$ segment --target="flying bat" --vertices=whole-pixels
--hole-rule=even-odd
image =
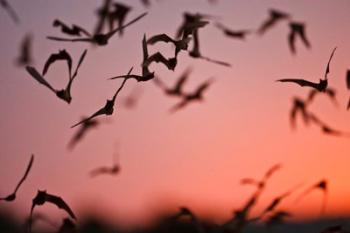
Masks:
[[[16,63],[20,66],[28,65],[32,63],[32,36],[29,34],[27,34],[23,39],[20,46],[20,54],[18,58],[16,59]]]
[[[326,88],[325,92],[319,92],[318,90],[314,89],[312,89],[309,93],[308,97],[307,98],[307,103],[309,104],[314,101],[316,95],[323,94],[323,93],[327,95],[336,107],[338,104],[336,97],[336,90],[332,88]]]
[[[91,120],[100,115],[112,115],[114,111],[114,106],[116,98],[124,86],[128,78],[126,76],[123,81],[121,85],[117,90],[111,100],[107,100],[105,106],[100,109],[89,117],[88,117],[84,119],[72,126],[70,127],[72,128]],[[127,75],[128,76],[132,72],[133,66],[129,71]]]
[[[71,94],[71,88],[72,84],[78,73],[78,71],[86,55],[87,51],[86,49],[82,54],[79,60],[78,64],[74,73],[72,77],[70,75],[68,83],[65,89],[59,90],[54,89],[44,78],[35,68],[30,66],[26,66],[26,69],[29,74],[36,80],[41,84],[45,86],[55,93],[57,97],[63,100],[69,104],[70,103],[72,99]]]
[[[95,177],[99,175],[107,174],[112,175],[116,175],[120,173],[121,169],[119,162],[117,161],[118,159],[118,153],[115,153],[114,160],[114,162],[112,166],[102,166],[92,170],[90,173],[90,177]]]
[[[148,14],[146,13],[144,13],[132,20],[128,23],[121,26],[105,34],[102,33],[98,34],[94,34],[93,36],[89,36],[85,38],[73,38],[73,39],[48,36],[47,39],[58,41],[73,42],[86,42],[101,46],[104,46],[108,44],[108,42],[114,34],[134,23],[142,18]]]
[[[62,33],[72,36],[76,36],[80,37],[80,36],[84,35],[88,37],[91,37],[91,35],[88,31],[83,28],[79,26],[74,24],[70,27],[63,22],[58,19],[55,19],[53,22],[53,27],[58,27],[60,28]]]
[[[98,8],[96,12],[98,18],[95,28],[93,35],[100,34],[103,32],[104,27],[108,22],[111,9],[112,0],[104,0],[103,5],[99,8]]]
[[[55,195],[49,194],[45,191],[38,190],[37,194],[34,198],[32,202],[32,205],[30,215],[32,217],[35,206],[40,206],[45,204],[46,203],[50,203],[55,205],[60,209],[62,209],[68,213],[70,217],[76,220],[76,217],[71,209],[65,201],[60,197]]]
[[[213,81],[213,79],[209,79],[200,85],[198,87],[195,91],[191,93],[187,93],[182,95],[182,101],[175,105],[170,111],[173,112],[177,111],[183,108],[189,104],[190,102],[197,101],[202,101],[204,92],[209,88]]]
[[[110,12],[108,16],[109,25],[109,29],[111,32],[114,28],[114,22],[117,21],[118,25],[118,27],[122,27],[125,21],[126,17],[130,11],[131,9],[131,7],[121,3],[113,3],[114,10]],[[119,36],[123,34],[123,30],[122,28],[119,32]]]
[[[324,213],[326,207],[327,201],[328,184],[327,180],[323,179],[321,180],[315,184],[314,184],[305,190],[296,200],[297,201],[304,197],[312,191],[316,189],[321,190],[323,193],[323,200],[321,210],[321,214]]]
[[[99,127],[97,126],[101,123],[96,119],[92,119],[88,121],[86,121],[82,124],[78,130],[72,138],[69,143],[68,146],[69,149],[73,149],[77,143],[83,139],[83,138],[87,133],[89,131],[94,128]],[[84,117],[83,119],[85,119]]]
[[[291,16],[287,13],[274,9],[270,9],[269,12],[269,18],[264,21],[257,31],[257,32],[259,35],[263,35],[263,34],[274,26],[279,22],[286,20],[288,20],[290,17]]]
[[[311,45],[307,37],[306,36],[305,27],[306,27],[304,23],[291,22],[289,25],[290,29],[290,34],[289,32],[288,39],[289,47],[291,51],[292,55],[296,53],[295,42],[296,44],[296,38],[299,37],[306,47],[310,49]]]
[[[152,62],[161,63],[165,65],[168,69],[174,71],[175,68],[177,64],[177,59],[176,57],[167,59],[159,52],[157,52],[155,53],[147,58],[147,59],[142,65],[146,67],[148,67]]]
[[[320,127],[322,132],[325,134],[329,135],[338,136],[344,136],[349,137],[350,135],[349,133],[341,132],[343,131],[337,130],[332,128],[322,121],[314,114],[310,114],[310,118],[312,121],[314,123]]]
[[[6,197],[2,198],[0,198],[0,201],[5,201],[10,202],[15,200],[16,199],[16,195],[18,190],[22,184],[26,179],[32,167],[34,160],[34,155],[31,155],[30,161],[29,162],[27,166],[27,168],[23,176],[15,188],[14,192]]]
[[[301,99],[297,97],[296,96],[293,100],[293,106],[290,112],[290,121],[292,129],[295,129],[296,127],[296,119],[298,114],[301,114],[303,120],[306,125],[309,123],[309,115],[306,108],[307,108],[307,106],[308,102]]]
[[[222,24],[220,23],[216,23],[215,26],[221,30],[227,37],[243,40],[245,40],[247,35],[251,34],[251,30],[233,30],[228,28]]]
[[[328,62],[327,65],[325,75],[324,74],[324,79],[320,79],[318,84],[307,80],[301,79],[281,79],[276,81],[281,82],[288,82],[295,83],[303,87],[306,86],[306,87],[310,87],[317,90],[321,92],[325,92],[328,86],[328,77],[327,77],[330,71],[330,63],[332,59],[336,49],[336,47],[335,47],[332,52]]]
[[[54,53],[50,55],[50,56],[47,60],[45,64],[42,72],[42,76],[45,76],[50,66],[57,61],[61,60],[65,60],[67,62],[69,74],[69,77],[71,77],[72,61],[72,59],[69,53],[64,49],[63,50],[59,50],[59,52],[58,53]]]
[[[184,38],[188,38],[191,35],[193,35],[194,31],[198,30],[198,29],[203,27],[210,23],[209,22],[209,21],[204,20],[204,19],[212,17],[207,15],[198,13],[194,14],[187,12],[186,11],[183,15],[183,22],[178,29],[175,37],[178,39],[182,37],[184,40]]]
[[[153,45],[159,42],[171,43],[174,44],[175,48],[175,57],[177,57],[178,53],[182,50],[186,50],[188,49],[188,45],[191,39],[191,37],[187,37],[176,40],[165,34],[158,34],[151,37],[147,40],[147,44]]]
[[[9,4],[7,0],[0,0],[0,5],[3,9],[7,11],[7,12],[13,21],[17,24],[19,24],[20,21],[18,16],[13,7]]]
[[[282,164],[278,163],[279,164],[275,164],[268,169],[265,173],[262,179],[261,180],[257,180],[252,178],[243,178],[240,183],[245,185],[247,184],[251,184],[256,185],[259,189],[263,189],[265,187],[266,183],[270,178],[273,174],[282,168]]]

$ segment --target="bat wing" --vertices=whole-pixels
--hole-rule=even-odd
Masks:
[[[83,123],[87,123],[85,122],[89,121],[94,118],[100,115],[106,114],[106,110],[105,107],[102,108],[93,114],[89,117],[84,119],[72,126],[70,127],[73,128]]]
[[[153,36],[147,40],[147,44],[151,44],[152,45],[158,42],[166,42],[164,43],[174,42],[174,40],[167,35],[165,34],[158,34]]]
[[[318,85],[319,84],[315,83],[302,79],[281,79],[276,81],[283,82],[288,82],[295,83],[303,87],[304,86],[312,87],[313,88],[317,89]]]
[[[72,62],[71,55],[70,57],[69,53],[65,51],[67,50],[62,50],[57,53],[51,54],[49,58],[47,60],[44,66],[42,74],[44,77],[48,70],[51,65],[52,64],[59,60],[66,60],[68,65],[69,70],[69,74],[71,74]]]
[[[47,87],[55,93],[56,93],[56,90],[47,82],[35,68],[30,66],[26,66],[26,69],[29,74],[36,80],[43,85]]]
[[[148,14],[149,13],[145,12],[129,22],[117,28],[112,31],[111,31],[107,34],[106,35],[108,39],[112,37],[116,32],[120,31],[136,22]]]
[[[46,194],[46,198],[45,201],[51,203],[55,205],[59,208],[64,210],[74,219],[76,219],[76,217],[71,209],[68,205],[61,197],[49,194]]]
[[[348,90],[350,90],[350,70],[347,70],[346,78],[346,82]]]
[[[291,31],[288,36],[288,43],[291,53],[294,54],[296,53],[295,42],[296,33],[295,32],[292,28]]]
[[[95,177],[95,176],[107,173],[109,173],[111,169],[108,167],[100,167],[98,168],[97,168],[91,171],[90,174],[91,177]]]
[[[266,180],[271,177],[274,173],[282,168],[282,165],[280,164],[276,164],[274,165],[270,168],[268,170],[265,174],[264,176],[264,180]]]
[[[208,57],[201,56],[201,58],[213,63],[215,63],[223,66],[230,67],[231,67],[231,64],[226,62],[212,59]]]
[[[47,36],[47,39],[52,40],[58,41],[73,42],[88,42],[93,43],[93,39],[89,37],[87,38],[73,38],[75,39],[64,38],[49,36]]]
[[[328,61],[325,73],[325,79],[327,79],[327,75],[329,74],[330,70],[330,63],[337,48],[338,47],[335,47],[332,52],[330,56],[329,61]]]
[[[15,189],[14,193],[16,193],[23,182],[24,182],[28,175],[31,169],[34,159],[34,155],[31,155],[31,157],[28,165],[24,175],[20,181],[19,182]]]
[[[75,71],[71,79],[73,80],[77,75],[79,69],[87,53],[87,50],[85,49],[81,56],[80,57],[80,58]]]

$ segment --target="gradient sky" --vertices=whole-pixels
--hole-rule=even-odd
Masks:
[[[214,215],[219,219],[230,217],[233,209],[241,206],[253,189],[239,185],[240,178],[248,176],[259,177],[274,163],[283,163],[283,169],[273,177],[257,208],[255,214],[272,198],[301,182],[308,186],[323,178],[328,178],[330,189],[327,216],[350,214],[349,139],[323,135],[317,127],[300,125],[295,132],[290,129],[288,116],[293,96],[305,97],[309,90],[293,85],[275,83],[275,79],[301,77],[316,81],[322,77],[332,49],[339,46],[331,63],[330,86],[337,89],[339,105],[338,109],[324,96],[319,97],[310,108],[332,127],[349,131],[348,114],[345,109],[350,93],[346,90],[345,79],[346,69],[349,68],[350,4],[348,0],[289,1],[269,0],[252,0],[220,1],[214,6],[203,0],[156,1],[148,10],[137,1],[122,1],[134,7],[128,20],[145,11],[150,12],[147,16],[126,30],[125,36],[112,38],[108,46],[96,48],[85,44],[56,42],[45,39],[46,35],[61,35],[51,24],[55,18],[92,29],[96,19],[94,10],[101,2],[92,0],[76,1],[67,0],[53,1],[41,0],[31,1],[11,0],[23,23],[16,27],[2,8],[0,12],[1,47],[0,66],[0,106],[2,110],[0,121],[0,197],[11,192],[24,170],[31,153],[35,154],[34,166],[28,179],[21,188],[15,203],[0,203],[0,208],[9,209],[22,218],[29,214],[31,200],[39,188],[63,196],[80,218],[86,211],[119,219],[124,223],[140,222],[166,206],[176,207],[184,204],[200,215]],[[190,91],[209,77],[215,77],[215,82],[205,95],[205,101],[200,104],[196,103],[173,115],[167,112],[177,101],[167,97],[152,82],[140,83],[129,81],[123,90],[110,123],[90,132],[73,151],[67,151],[67,144],[76,130],[68,128],[82,116],[92,113],[114,94],[121,82],[105,80],[112,76],[126,73],[132,65],[138,74],[142,60],[141,41],[144,32],[149,36],[160,33],[174,34],[181,22],[183,11],[207,13],[218,16],[220,21],[233,29],[256,29],[267,16],[269,7],[289,12],[295,20],[307,23],[306,29],[312,45],[310,51],[297,42],[297,55],[292,57],[287,44],[288,24],[282,23],[262,37],[253,35],[244,42],[227,38],[211,24],[200,31],[201,49],[204,55],[232,63],[232,68],[223,67],[200,60],[193,60],[182,51],[175,72],[169,71],[160,65],[152,65],[152,69],[170,86],[187,67],[192,66],[193,71],[186,89]],[[71,54],[75,62],[86,47],[89,51],[72,88],[73,100],[69,106],[36,82],[21,68],[14,66],[19,44],[25,33],[33,33],[35,65],[40,71],[49,54],[64,48]],[[315,191],[296,205],[294,195],[281,204],[281,208],[291,210],[297,217],[318,218],[322,194]],[[122,172],[116,177],[88,178],[88,171],[100,165],[109,165],[116,147],[118,141]],[[67,81],[65,63],[59,63],[51,68],[47,77],[57,88]],[[130,110],[122,107],[120,100],[137,88],[144,90],[136,109]],[[169,57],[173,54],[172,46],[163,44],[148,48],[151,52],[160,50]],[[62,212],[51,206],[43,206],[38,211],[64,217]]]

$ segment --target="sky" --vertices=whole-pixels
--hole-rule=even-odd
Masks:
[[[214,4],[201,0],[153,1],[148,9],[138,1],[120,1],[133,7],[128,20],[148,11],[148,16],[126,29],[122,37],[114,36],[106,47],[95,47],[82,43],[67,43],[47,40],[46,35],[61,36],[60,32],[51,25],[56,17],[67,23],[74,23],[92,30],[96,21],[95,11],[101,2],[92,0],[30,1],[10,0],[21,19],[21,25],[15,25],[4,11],[0,11],[1,48],[0,63],[0,106],[2,110],[0,121],[0,146],[2,150],[0,158],[0,197],[9,194],[22,176],[31,154],[35,155],[34,165],[28,178],[20,189],[15,203],[0,203],[0,209],[9,210],[21,219],[28,216],[32,200],[38,189],[62,196],[77,214],[78,218],[90,213],[127,224],[144,222],[163,209],[175,210],[179,206],[187,206],[200,216],[213,216],[220,221],[231,217],[233,209],[238,209],[255,189],[238,184],[242,177],[261,177],[268,168],[277,163],[283,164],[283,168],[272,178],[254,213],[259,213],[269,200],[300,183],[303,187],[280,205],[282,209],[291,211],[295,219],[320,218],[321,192],[313,192],[296,204],[295,199],[306,187],[324,178],[329,181],[329,202],[324,216],[349,215],[350,208],[349,138],[324,135],[314,126],[305,127],[300,121],[296,130],[290,129],[289,114],[294,96],[306,98],[308,88],[274,82],[281,78],[304,78],[315,82],[322,78],[331,52],[336,45],[337,50],[331,63],[329,84],[337,90],[338,107],[334,106],[325,96],[319,96],[309,109],[334,128],[350,132],[346,107],[350,94],[346,87],[345,74],[350,65],[348,59],[350,52],[348,23],[350,2],[346,0],[314,1],[241,0],[229,1],[219,0]],[[202,55],[232,63],[230,68],[190,58],[183,50],[179,55],[175,72],[167,70],[161,65],[152,64],[151,68],[167,85],[172,85],[187,67],[192,67],[193,71],[185,88],[189,92],[212,76],[215,80],[206,93],[204,102],[192,104],[174,114],[169,114],[169,109],[178,101],[168,97],[151,82],[139,83],[133,80],[127,82],[116,102],[115,112],[109,120],[90,132],[71,152],[66,147],[76,130],[69,127],[105,104],[106,99],[110,98],[122,82],[106,80],[113,76],[124,74],[133,66],[135,74],[141,72],[142,53],[141,42],[144,33],[149,37],[163,32],[173,36],[181,21],[184,11],[205,13],[215,16],[208,26],[199,31]],[[15,65],[21,40],[28,33],[33,35],[34,66],[40,71],[50,54],[64,48],[73,56],[73,68],[84,49],[89,50],[72,89],[73,100],[70,105],[62,101],[30,77],[24,69]],[[271,7],[290,13],[295,21],[306,22],[306,31],[311,43],[311,49],[307,49],[298,40],[296,56],[290,53],[287,42],[288,25],[285,21],[261,36],[254,34],[241,41],[225,37],[214,25],[216,20],[233,29],[257,29],[266,18]],[[101,165],[110,165],[116,150],[119,154],[121,171],[116,177],[103,176],[90,179],[88,172]],[[67,80],[65,63],[60,62],[50,68],[47,78],[56,87],[64,86]],[[135,109],[126,109],[121,101],[136,90],[142,93]],[[168,57],[173,56],[173,47],[167,43],[148,47],[150,52],[160,51]],[[65,216],[63,212],[50,205],[38,207],[37,211],[55,216]]]

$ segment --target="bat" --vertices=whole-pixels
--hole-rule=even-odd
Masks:
[[[306,48],[310,48],[311,46],[311,45],[307,37],[306,36],[305,27],[306,27],[304,23],[291,22],[289,25],[290,27],[290,32],[288,36],[288,40],[289,46],[290,49],[292,54],[296,54],[296,47],[295,49],[296,38],[299,37],[306,47]]]
[[[236,39],[245,40],[247,35],[251,34],[251,30],[233,30],[226,27],[222,24],[220,23],[216,23],[215,26],[222,31],[228,37]]]
[[[274,9],[270,9],[269,12],[269,18],[264,21],[257,31],[258,34],[261,35],[265,34],[265,32],[269,30],[279,22],[286,20],[290,18],[290,15],[287,13]]]
[[[177,59],[176,57],[167,59],[159,52],[157,52],[152,55],[148,57],[146,61],[144,61],[143,66],[144,66],[148,67],[152,62],[161,63],[165,65],[168,69],[174,71],[175,68],[177,64]]]
[[[109,167],[105,166],[102,166],[92,170],[90,173],[90,177],[95,177],[99,175],[107,174],[112,175],[116,175],[120,173],[121,169],[121,168],[118,161],[118,153],[115,153],[114,160],[114,161],[113,165]]]
[[[45,64],[42,72],[42,76],[45,76],[50,66],[57,61],[61,60],[65,60],[67,62],[69,73],[69,77],[71,77],[72,61],[72,59],[69,53],[68,54],[66,50],[59,50],[59,52],[58,53],[54,53],[50,55],[50,56],[47,60]]]
[[[23,66],[31,64],[33,59],[32,58],[32,36],[29,34],[27,34],[23,39],[20,46],[20,54],[18,58],[17,57],[16,62],[19,66]]]
[[[16,12],[13,7],[9,4],[7,0],[0,0],[0,5],[3,9],[7,11],[7,12],[13,21],[17,24],[19,24],[20,21],[18,16]]]
[[[165,34],[158,34],[151,37],[147,40],[147,44],[153,45],[159,42],[171,43],[174,44],[175,48],[175,57],[177,57],[178,53],[182,50],[186,50],[188,49],[188,45],[191,40],[191,37],[187,37],[176,40],[173,39],[169,36]]]
[[[11,202],[15,200],[16,198],[17,191],[18,191],[20,187],[26,179],[32,167],[34,160],[34,156],[32,153],[30,160],[28,164],[25,172],[23,176],[15,188],[14,192],[6,197],[2,198],[0,198],[0,201],[4,201]]]
[[[78,36],[78,37],[82,36],[82,34],[88,37],[91,37],[91,35],[88,31],[83,28],[79,26],[74,24],[70,27],[68,26],[64,23],[58,19],[55,19],[53,22],[53,27],[58,27],[60,28],[62,33],[72,36]]]

